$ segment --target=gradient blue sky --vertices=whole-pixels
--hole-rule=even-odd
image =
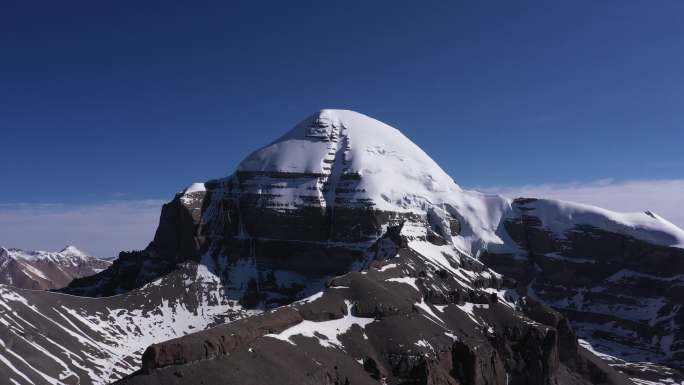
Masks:
[[[92,2],[22,1],[0,1],[0,181],[0,208],[76,207],[167,199],[189,183],[228,175],[247,153],[267,143],[315,110],[326,107],[355,109],[399,128],[435,159],[461,186],[491,189],[525,186],[569,186],[681,180],[684,176],[684,2],[674,1],[499,1],[371,2],[367,1],[213,2],[131,1]],[[0,243],[11,245],[16,239],[6,234]],[[14,225],[0,222],[0,235]]]

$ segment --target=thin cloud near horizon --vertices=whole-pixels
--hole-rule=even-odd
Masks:
[[[143,249],[152,239],[158,223],[161,207],[165,200],[116,200],[95,204],[75,205],[56,203],[0,203],[0,245],[31,250],[59,250],[66,245],[71,244],[92,255],[100,257],[115,257],[120,251]],[[473,189],[483,192],[499,194],[510,198],[523,197],[549,198],[583,203],[623,212],[641,212],[649,210],[658,214],[684,229],[684,179],[618,181],[603,179],[586,183],[540,184],[517,186],[480,186]]]
[[[0,203],[0,245],[30,250],[44,250],[57,251],[68,245],[73,245],[91,255],[106,258],[116,257],[121,250],[137,250],[145,248],[152,239],[158,223],[162,205],[166,201],[149,199],[143,200],[109,201],[97,204],[76,205],[55,203]]]

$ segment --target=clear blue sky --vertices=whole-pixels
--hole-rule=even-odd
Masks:
[[[606,178],[618,180],[678,179],[684,175],[684,3],[679,1],[437,1],[433,2],[319,1],[180,2],[170,1],[5,1],[0,2],[0,172],[0,204],[23,202],[81,204],[120,199],[167,199],[188,183],[229,175],[247,153],[265,144],[314,111],[326,107],[355,109],[395,126],[421,146],[462,186],[515,186],[545,183],[588,182]]]
[[[627,179],[680,177],[684,169],[684,3],[675,1],[641,2],[618,1],[556,2],[541,1],[433,2],[230,2],[111,1],[107,2],[3,1],[0,6],[0,126],[2,149],[0,202],[79,202],[111,198],[112,194],[141,198],[167,197],[190,182],[228,175],[245,154],[266,143],[310,113],[322,107],[352,108],[394,125],[420,145],[463,186],[579,181],[607,178]]]

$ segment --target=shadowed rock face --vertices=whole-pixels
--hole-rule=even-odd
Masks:
[[[246,305],[270,307],[294,301],[310,284],[320,288],[325,278],[347,272],[354,263],[363,264],[367,257],[364,252],[383,232],[386,227],[417,216],[369,209],[353,209],[338,207],[334,210],[317,207],[304,207],[284,212],[265,207],[265,198],[258,199],[251,193],[246,192],[239,185],[249,183],[244,175],[207,183],[207,191],[178,195],[163,207],[159,225],[154,239],[145,250],[137,252],[122,252],[111,268],[95,276],[77,280],[62,291],[67,293],[91,296],[107,296],[138,288],[176,269],[178,265],[190,261],[213,266],[214,272],[227,284],[227,289]],[[239,278],[232,273],[237,268],[242,270]]]
[[[184,262],[199,262],[199,257],[203,246],[200,241],[200,222],[204,192],[196,192],[185,198],[183,194],[177,194],[174,199],[162,207],[159,224],[153,240],[144,251],[122,251],[110,268],[96,275],[75,280],[61,291],[70,294],[99,297],[113,295],[139,288],[175,270]]]
[[[609,361],[635,376],[684,379],[680,372],[684,367],[683,322],[684,284],[684,249],[655,245],[632,237],[607,231],[591,226],[576,226],[561,236],[547,229],[527,206],[535,200],[517,200],[513,206],[522,213],[519,217],[507,221],[504,225],[507,232],[525,253],[516,256],[490,253],[482,256],[482,261],[495,270],[514,280],[508,282],[522,294],[537,298],[566,315],[577,329],[579,337],[590,342],[598,350],[613,357]],[[670,366],[665,368],[656,364]]]

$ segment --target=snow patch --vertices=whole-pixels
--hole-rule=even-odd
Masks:
[[[185,194],[189,194],[197,192],[205,192],[206,190],[205,183],[197,182],[192,184],[185,189],[181,192],[185,195]]]
[[[390,282],[397,282],[407,284],[415,289],[420,292],[420,290],[417,285],[416,282],[416,278],[408,277],[402,277],[398,278],[390,278],[385,280],[385,281]]]
[[[347,332],[354,324],[364,328],[369,324],[376,320],[373,318],[363,318],[352,315],[352,305],[350,301],[345,301],[347,308],[347,314],[342,318],[333,320],[317,322],[306,320],[277,334],[267,334],[266,336],[282,340],[296,346],[291,337],[300,336],[312,338],[316,338],[322,346],[327,347],[343,348],[342,344],[338,337]]]

